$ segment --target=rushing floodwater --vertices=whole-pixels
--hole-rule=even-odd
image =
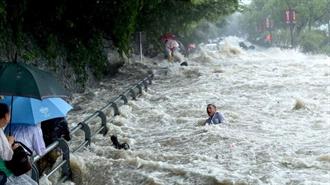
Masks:
[[[72,155],[82,173],[80,179],[85,184],[144,184],[148,185],[169,184],[272,184],[277,185],[316,184],[330,184],[330,58],[322,55],[306,55],[294,50],[283,50],[275,48],[246,51],[239,49],[235,38],[227,38],[227,44],[220,43],[217,48],[204,48],[201,53],[191,56],[188,67],[181,67],[177,64],[170,65],[164,61],[146,61],[147,65],[154,66],[155,79],[147,92],[136,100],[120,108],[121,115],[114,118],[109,122],[110,132],[107,137],[97,136],[89,150]],[[207,117],[206,108],[207,103],[215,103],[226,119],[226,124],[213,126],[202,126]],[[96,110],[105,104],[107,100],[107,89],[95,90],[97,95],[89,107]],[[126,141],[132,147],[127,151],[113,149],[110,138],[110,134],[116,134],[121,142]],[[79,122],[86,115],[77,115],[70,118]]]

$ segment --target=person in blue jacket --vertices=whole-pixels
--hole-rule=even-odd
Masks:
[[[217,110],[216,106],[213,104],[208,104],[207,107],[207,113],[209,116],[210,117],[206,120],[205,125],[217,124],[224,123],[224,119],[223,115],[219,112]]]

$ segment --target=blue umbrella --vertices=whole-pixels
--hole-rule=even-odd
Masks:
[[[11,101],[13,97],[13,107],[11,108],[12,112],[12,124],[34,125],[46,120],[59,117],[64,117],[67,115],[68,111],[72,109],[72,106],[65,101],[61,98],[48,98],[41,100],[33,98],[22,97],[12,96],[5,96],[4,99],[0,99],[0,103],[5,103],[9,106],[11,106]]]

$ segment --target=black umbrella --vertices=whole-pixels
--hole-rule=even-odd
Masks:
[[[48,72],[44,71],[32,66],[22,63],[0,62],[0,95],[15,96],[29,97],[38,99],[42,99],[52,97],[66,97],[70,94],[60,85],[52,74]],[[11,136],[11,123],[9,125],[10,134]],[[11,103],[11,107],[13,107],[13,97]],[[13,114],[13,108],[10,114]]]
[[[59,83],[51,73],[44,71],[32,66],[26,64],[20,63],[0,62],[0,95],[30,97],[40,99],[51,97],[66,97],[70,95]]]

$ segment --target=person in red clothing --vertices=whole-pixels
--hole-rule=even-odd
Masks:
[[[165,42],[165,50],[167,58],[170,62],[173,61],[174,57],[174,52],[176,52],[179,48],[179,44],[176,40],[172,39],[166,39]]]

